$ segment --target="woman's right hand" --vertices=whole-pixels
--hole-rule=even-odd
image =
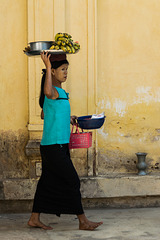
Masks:
[[[44,117],[44,113],[42,108],[41,113],[41,118],[43,121]]]
[[[46,67],[46,69],[49,68],[51,68],[51,64],[50,59],[51,54],[47,54],[49,53],[44,51],[41,53],[41,58],[43,61]]]

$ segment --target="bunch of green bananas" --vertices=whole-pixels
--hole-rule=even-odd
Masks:
[[[76,53],[80,48],[80,44],[77,42],[73,42],[72,37],[72,36],[66,33],[57,33],[55,36],[55,41],[54,43],[50,48],[51,51],[53,49],[58,50],[60,49],[67,53]]]

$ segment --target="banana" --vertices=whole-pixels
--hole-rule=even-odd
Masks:
[[[65,38],[63,37],[58,37],[58,41],[65,41]]]
[[[73,45],[72,40],[71,42],[70,40],[68,44],[71,48]]]
[[[65,39],[66,44],[69,44],[69,39]]]
[[[74,49],[76,50],[80,49],[75,45],[74,44]]]
[[[61,41],[62,46],[66,46],[66,43],[63,41]]]
[[[55,47],[56,50],[59,50],[59,46],[57,44]]]
[[[72,53],[72,51],[70,47],[68,46],[66,46],[66,47],[68,53]]]
[[[66,43],[67,45],[69,42],[69,40],[68,39],[63,37],[64,38],[61,37],[57,39],[59,40],[57,41],[62,41]]]
[[[55,36],[55,41],[59,40],[57,39],[63,37],[65,35],[62,33],[57,33]]]
[[[67,52],[67,51],[66,47],[62,46],[61,45],[61,49],[65,52]]]
[[[64,37],[68,38],[72,38],[72,36],[70,34],[64,33]]]
[[[79,49],[80,49],[80,44],[78,42],[74,42],[73,45],[76,50]]]
[[[50,48],[50,50],[56,49],[55,48],[55,46],[53,44]]]
[[[75,51],[74,47],[71,47],[72,52],[74,55]]]
[[[66,33],[60,33],[62,32],[55,34],[55,44],[49,49],[54,49],[58,50],[61,49],[65,52],[72,53],[74,54],[79,48],[80,50],[80,44],[77,42],[73,42],[72,37],[70,34]]]
[[[60,45],[65,46],[66,44],[66,43],[63,38],[62,38],[58,38],[58,42],[57,40],[56,43],[58,46],[62,46]],[[62,41],[61,39],[62,39],[64,40]]]
[[[56,43],[60,46],[62,42],[63,41],[58,40]]]

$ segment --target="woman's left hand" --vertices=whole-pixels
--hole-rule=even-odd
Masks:
[[[73,124],[77,124],[77,123],[76,119],[77,121],[77,116],[74,115],[70,117],[70,122],[73,126]]]

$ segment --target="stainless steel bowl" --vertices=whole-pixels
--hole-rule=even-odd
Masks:
[[[32,42],[28,43],[30,44],[30,51],[35,51],[46,50],[50,48],[53,44],[53,41],[35,41],[37,42]]]

